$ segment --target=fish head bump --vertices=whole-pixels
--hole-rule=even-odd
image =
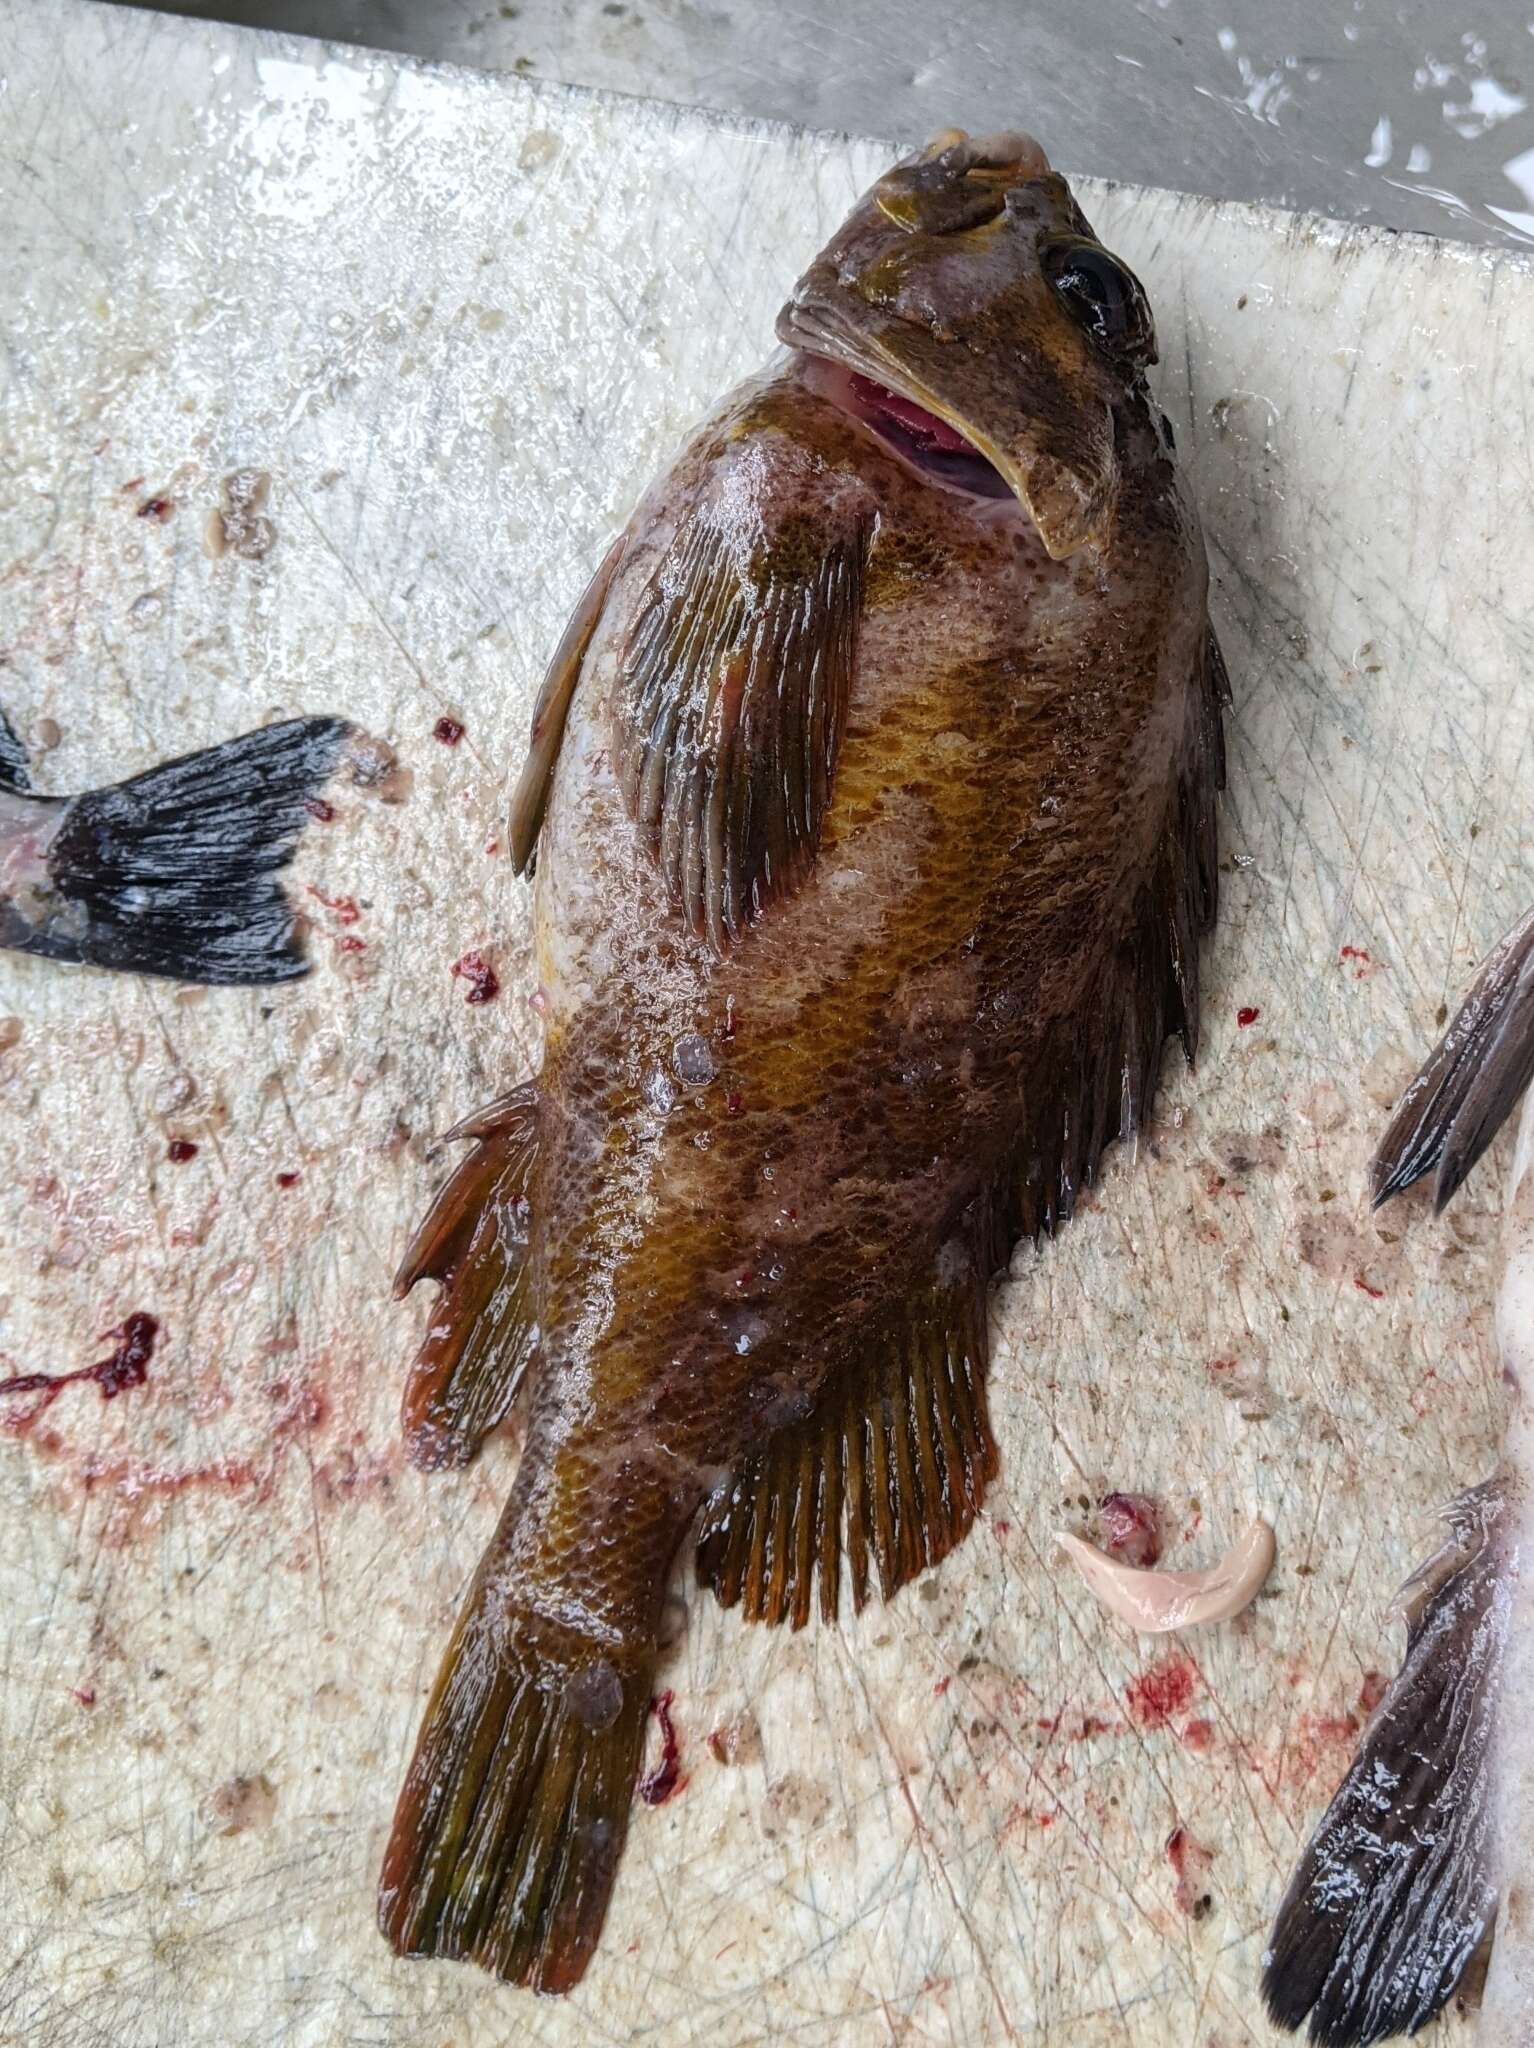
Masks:
[[[1038,143],[1020,133],[973,138],[950,128],[879,178],[800,279],[776,323],[780,340],[877,381],[957,431],[995,470],[1028,511],[1051,557],[1062,558],[1103,537],[1112,519],[1118,486],[1115,414],[1156,359],[1153,322],[1143,289],[1125,265],[1102,246]]]

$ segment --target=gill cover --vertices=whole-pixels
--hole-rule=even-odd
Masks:
[[[1058,560],[1105,536],[1117,498],[1114,409],[1140,382],[1156,351],[1150,313],[1138,281],[1100,243],[1036,141],[1016,134],[974,139],[948,129],[881,177],[797,283],[776,324],[780,340],[868,375],[951,424],[991,463],[1029,512],[1050,555]]]

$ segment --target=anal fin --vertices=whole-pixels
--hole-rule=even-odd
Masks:
[[[458,1125],[447,1136],[474,1138],[475,1146],[442,1188],[406,1252],[394,1285],[401,1298],[423,1277],[438,1280],[441,1292],[407,1383],[401,1414],[410,1461],[424,1468],[467,1463],[512,1407],[537,1341],[527,1267],[527,1189],[536,1147],[536,1093],[529,1083]]]
[[[833,1622],[839,1610],[842,1549],[845,1545],[854,1608],[859,1612],[868,1601],[872,1574],[886,1600],[924,1569],[939,1562],[969,1532],[998,1464],[986,1408],[987,1327],[984,1280],[978,1276],[955,1287],[936,1282],[919,1304],[870,1337],[865,1359],[827,1388],[808,1417],[780,1431],[740,1462],[703,1508],[697,1541],[696,1573],[725,1606],[741,1605],[746,1620],[803,1627],[810,1614],[817,1576],[821,1616]]]

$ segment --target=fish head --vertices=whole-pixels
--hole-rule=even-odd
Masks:
[[[992,496],[1011,494],[1026,508],[1049,554],[1059,560],[1104,537],[1112,519],[1120,480],[1114,418],[1156,359],[1153,321],[1143,289],[1128,268],[1101,244],[1037,141],[1013,132],[976,139],[950,128],[880,177],[802,276],[777,321],[781,341],[850,372],[857,411],[920,466],[959,475],[964,454],[993,474]]]

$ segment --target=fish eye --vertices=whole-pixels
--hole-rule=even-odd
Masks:
[[[1043,268],[1073,318],[1105,352],[1144,363],[1156,361],[1153,321],[1143,291],[1132,273],[1101,245],[1084,239],[1051,243],[1043,253]]]

